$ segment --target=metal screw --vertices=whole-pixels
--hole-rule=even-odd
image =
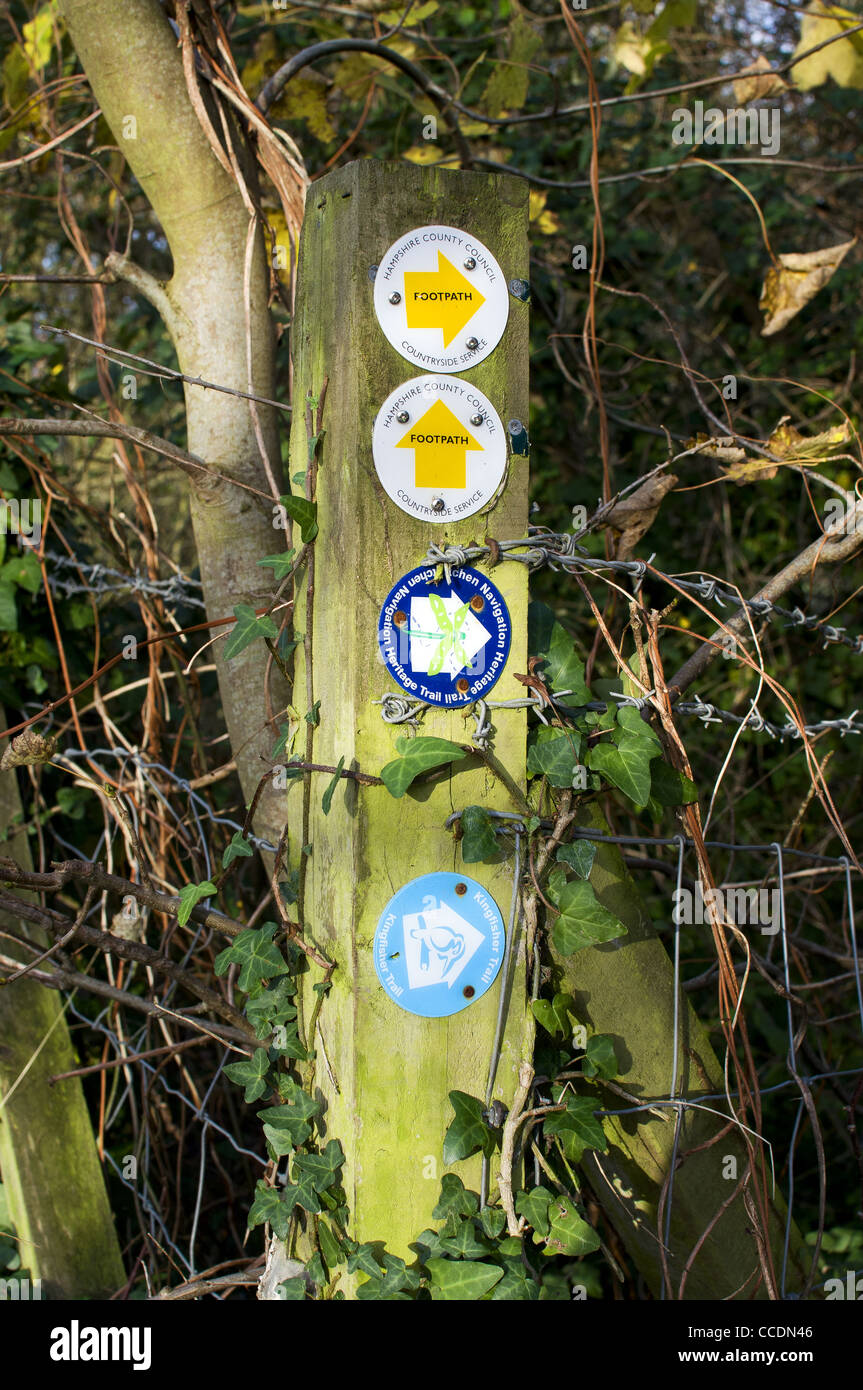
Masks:
[[[524,428],[522,423],[518,418],[513,418],[507,422],[507,430],[512,435],[520,435],[523,431]]]
[[[470,607],[477,612],[481,612],[484,607],[484,599],[479,595],[475,595],[470,601]]]
[[[455,890],[454,890],[457,895],[462,896],[466,894],[467,888],[466,884],[460,882],[455,885]]]
[[[472,257],[468,257],[463,263],[465,269],[471,271],[476,268],[476,260]]]
[[[514,279],[509,282],[509,289],[512,295],[520,300],[525,301],[530,297],[530,285],[526,280],[520,279]]]
[[[399,292],[395,291],[389,296],[389,303],[392,305],[398,305],[401,301],[401,296]]]
[[[459,694],[464,694],[468,693],[470,687],[467,679],[461,678],[456,683],[456,688]],[[456,885],[456,892],[467,891],[460,885]]]
[[[405,612],[399,609],[393,614],[393,622],[396,627],[403,627],[407,620],[407,616]]]
[[[470,417],[470,422],[473,426],[477,427],[482,425],[485,421],[483,415],[480,414],[476,414]]]
[[[445,510],[445,502],[440,498],[434,498],[431,503],[431,509],[435,512],[439,513]]]
[[[469,999],[473,997],[475,993],[475,990],[473,986],[466,986],[463,990],[463,997]]]
[[[409,422],[410,417],[408,411],[401,411],[397,417],[398,422],[403,424]]]
[[[374,264],[369,267],[368,272],[368,276],[372,283],[375,279],[379,268],[378,264]]]
[[[479,340],[475,337],[471,337],[466,341],[466,346],[469,351],[475,351],[479,346]]]

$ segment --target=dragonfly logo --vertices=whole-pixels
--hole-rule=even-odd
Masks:
[[[473,614],[469,602],[465,602],[451,590],[447,597],[436,594],[412,598],[410,606],[410,663],[413,670],[433,676],[445,673],[453,678],[466,669],[473,669],[474,660],[490,639],[491,634]]]

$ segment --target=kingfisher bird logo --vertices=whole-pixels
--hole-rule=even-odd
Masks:
[[[443,984],[452,987],[483,942],[483,934],[446,904],[429,897],[424,903],[422,912],[405,915],[403,919],[403,937],[409,988],[414,989]]]

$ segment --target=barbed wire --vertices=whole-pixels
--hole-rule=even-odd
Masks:
[[[494,563],[506,560],[524,564],[532,572],[544,566],[554,571],[596,572],[606,570],[626,574],[635,580],[636,591],[647,573],[647,562],[640,560],[619,560],[590,557],[577,542],[576,533],[556,533],[530,527],[526,538],[463,546],[431,544],[422,564],[442,566],[448,583],[452,571],[474,560],[491,556]],[[784,618],[786,627],[818,631],[825,647],[832,644],[844,644],[859,655],[863,655],[863,632],[853,638],[846,635],[845,628],[829,624],[823,617],[805,614],[800,608],[788,609],[765,598],[746,599],[709,576],[696,580],[652,569],[654,577],[708,602],[716,602],[721,608],[727,603],[739,609],[745,609],[756,617],[771,619],[775,616]]]
[[[46,552],[45,557],[53,572],[48,571],[51,589],[67,597],[77,594],[107,594],[127,591],[161,599],[168,606],[187,606],[205,609],[201,582],[180,571],[166,579],[154,579],[137,571],[125,574],[99,563],[86,563],[72,557]],[[88,581],[63,577],[61,571],[73,570]]]

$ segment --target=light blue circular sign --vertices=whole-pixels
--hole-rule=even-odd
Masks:
[[[454,872],[437,872],[419,877],[403,886],[388,902],[379,920],[374,939],[374,963],[380,983],[394,1001],[407,1012],[424,1017],[447,1017],[464,1009],[490,989],[500,969],[505,947],[505,927],[499,908],[488,892],[478,882]]]
[[[483,573],[468,567],[453,569],[449,581],[437,579],[435,566],[408,571],[393,587],[383,605],[379,618],[378,641],[387,669],[402,688],[423,701],[443,707],[463,706],[483,698],[501,675],[509,653],[511,633],[510,617],[502,594]]]

